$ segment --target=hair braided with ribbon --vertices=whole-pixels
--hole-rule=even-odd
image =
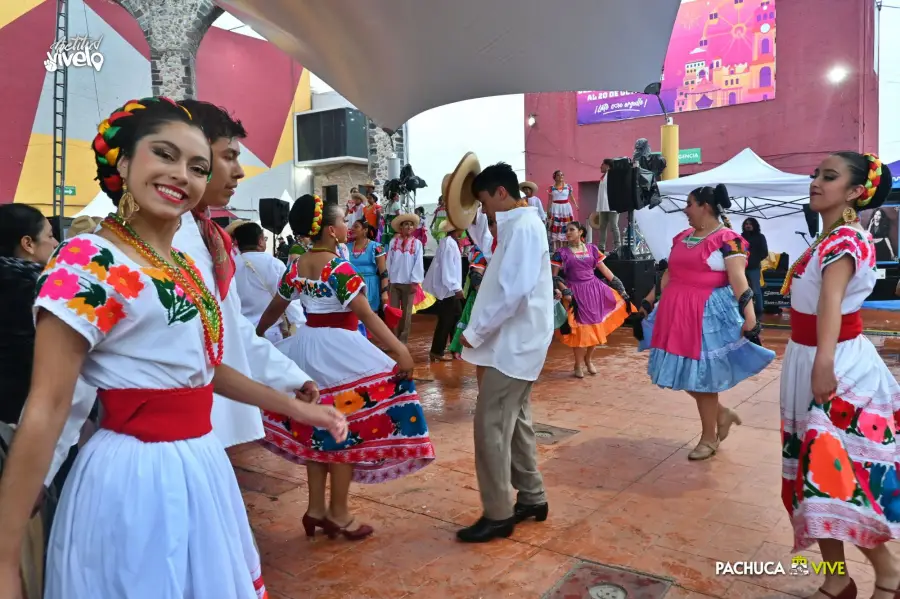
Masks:
[[[879,188],[883,172],[883,165],[881,160],[874,154],[870,153],[863,154],[868,162],[868,171],[866,181],[864,185],[865,189],[865,193],[856,201],[857,208],[864,208],[869,205]]]
[[[95,155],[95,162],[97,166],[97,178],[101,188],[113,201],[117,205],[124,192],[124,180],[118,169],[121,159],[132,155],[137,144],[144,136],[157,132],[161,126],[171,122],[183,122],[196,126],[189,111],[168,98],[159,96],[128,101],[100,123],[98,127],[98,132],[91,145]]]

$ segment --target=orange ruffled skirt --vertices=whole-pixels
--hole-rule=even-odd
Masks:
[[[610,289],[616,301],[614,309],[607,313],[599,323],[589,324],[577,323],[571,304],[567,305],[567,320],[571,330],[571,334],[562,334],[558,329],[555,334],[565,346],[576,348],[586,348],[606,344],[608,335],[623,325],[629,314],[629,304],[614,290]],[[635,307],[631,306],[631,311],[636,311]]]

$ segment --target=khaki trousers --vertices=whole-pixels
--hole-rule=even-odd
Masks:
[[[413,288],[411,284],[392,284],[390,286],[390,297],[391,307],[402,309],[402,317],[395,332],[396,335],[400,341],[406,344],[410,333],[412,312]]]
[[[510,495],[510,485],[518,491],[517,501],[524,505],[533,505],[547,502],[543,481],[537,466],[536,439],[532,424],[530,408],[530,396],[533,382],[514,379],[493,368],[478,368],[479,390],[474,419],[474,431],[476,471],[485,517],[492,520],[506,520],[514,515],[514,504]]]

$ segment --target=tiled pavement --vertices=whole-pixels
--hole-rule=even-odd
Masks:
[[[540,445],[540,463],[549,496],[550,516],[546,522],[520,524],[512,538],[472,547],[454,542],[454,530],[475,520],[481,513],[474,468],[471,422],[476,394],[474,367],[461,362],[439,364],[418,374],[435,380],[418,384],[438,457],[434,464],[414,475],[384,485],[354,485],[352,502],[357,518],[377,528],[374,536],[360,543],[323,538],[306,540],[300,522],[306,506],[305,470],[251,444],[231,452],[263,559],[264,574],[272,599],[540,598],[582,560],[635,570],[672,580],[665,599],[745,599],[805,597],[820,584],[816,576],[715,576],[715,561],[780,560],[789,572],[792,537],[786,513],[781,505],[778,378],[787,332],[766,330],[763,341],[778,352],[779,360],[761,374],[722,395],[723,403],[738,410],[744,420],[709,462],[691,463],[685,458],[698,439],[699,425],[693,400],[685,394],[657,389],[647,381],[645,355],[637,354],[630,331],[620,330],[594,356],[600,374],[579,381],[572,376],[571,351],[555,342],[533,396],[534,421],[580,432],[554,445]],[[860,598],[872,592],[872,571],[856,548],[848,548],[849,569],[860,587]],[[425,361],[433,319],[421,317],[411,343],[416,359]],[[890,364],[900,341],[881,338]]]

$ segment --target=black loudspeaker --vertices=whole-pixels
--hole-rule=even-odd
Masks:
[[[808,204],[802,206],[804,217],[805,217],[809,233],[812,238],[816,238],[819,233],[819,217],[817,213],[813,212]]]
[[[260,223],[262,227],[277,236],[281,234],[288,222],[288,217],[290,209],[290,205],[286,202],[278,198],[260,198],[258,207],[260,219]]]
[[[639,306],[641,300],[655,287],[657,274],[654,260],[650,259],[636,260],[615,260],[608,258],[604,263],[622,282],[631,299],[631,303]]]
[[[614,159],[607,175],[607,188],[610,210],[619,213],[624,213],[643,208],[650,202],[651,190],[655,180],[652,172],[635,165],[627,158]],[[646,194],[641,190],[646,187]]]

